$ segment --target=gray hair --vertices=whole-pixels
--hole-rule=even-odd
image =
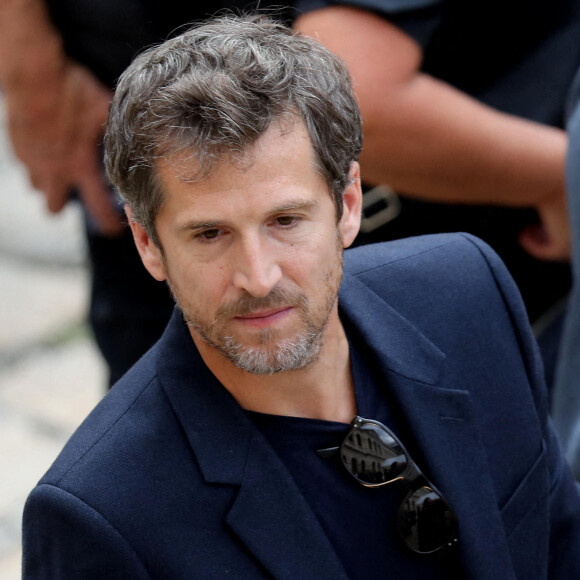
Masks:
[[[360,113],[353,94],[350,77],[344,64],[316,40],[297,34],[284,25],[262,15],[233,16],[229,15],[208,21],[139,55],[120,78],[111,106],[105,139],[105,163],[109,179],[132,210],[134,219],[144,227],[155,243],[159,245],[154,222],[165,198],[156,174],[156,161],[162,157],[187,152],[196,162],[197,178],[204,178],[220,160],[240,158],[263,135],[272,123],[288,119],[304,122],[311,140],[317,169],[328,184],[337,212],[337,220],[342,216],[342,195],[347,184],[351,162],[357,160],[363,144]]]

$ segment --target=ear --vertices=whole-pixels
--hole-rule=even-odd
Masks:
[[[152,276],[159,281],[167,279],[163,257],[160,248],[156,246],[152,239],[146,231],[134,218],[130,207],[125,205],[125,210],[137,249],[145,267]]]
[[[340,221],[339,226],[342,235],[343,247],[346,248],[352,244],[360,229],[362,205],[362,193],[360,175],[360,165],[356,162],[352,162],[350,168],[348,177],[349,181],[347,186],[343,194],[343,214]]]

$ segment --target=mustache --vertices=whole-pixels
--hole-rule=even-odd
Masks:
[[[216,318],[226,317],[227,318],[250,315],[257,311],[275,308],[294,306],[306,311],[308,307],[308,301],[303,294],[294,293],[281,288],[275,287],[266,297],[255,297],[248,294],[245,294],[234,302],[219,307],[216,313]]]

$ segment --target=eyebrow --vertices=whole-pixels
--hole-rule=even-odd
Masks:
[[[286,211],[307,210],[318,209],[319,205],[318,200],[304,201],[295,200],[281,205],[273,209],[270,213],[274,214],[288,212]]]
[[[271,209],[268,213],[272,215],[293,211],[305,211],[316,210],[320,205],[318,200],[307,201],[295,200],[282,204]],[[223,227],[226,222],[214,221],[202,221],[198,222],[192,221],[182,225],[179,229],[183,231],[199,231],[203,230]]]

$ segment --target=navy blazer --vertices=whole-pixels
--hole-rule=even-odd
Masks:
[[[480,580],[580,579],[580,496],[547,422],[547,401],[538,354],[517,289],[496,255],[479,240],[459,233],[410,239],[347,251],[339,304],[341,317],[349,320],[366,349],[375,357],[414,437],[428,471],[459,517],[460,550],[468,578]],[[347,578],[340,560],[282,462],[233,398],[204,365],[177,309],[163,337],[100,403],[73,436],[51,468],[30,495],[24,512],[24,578],[103,579],[140,579],[153,578],[338,580]]]

